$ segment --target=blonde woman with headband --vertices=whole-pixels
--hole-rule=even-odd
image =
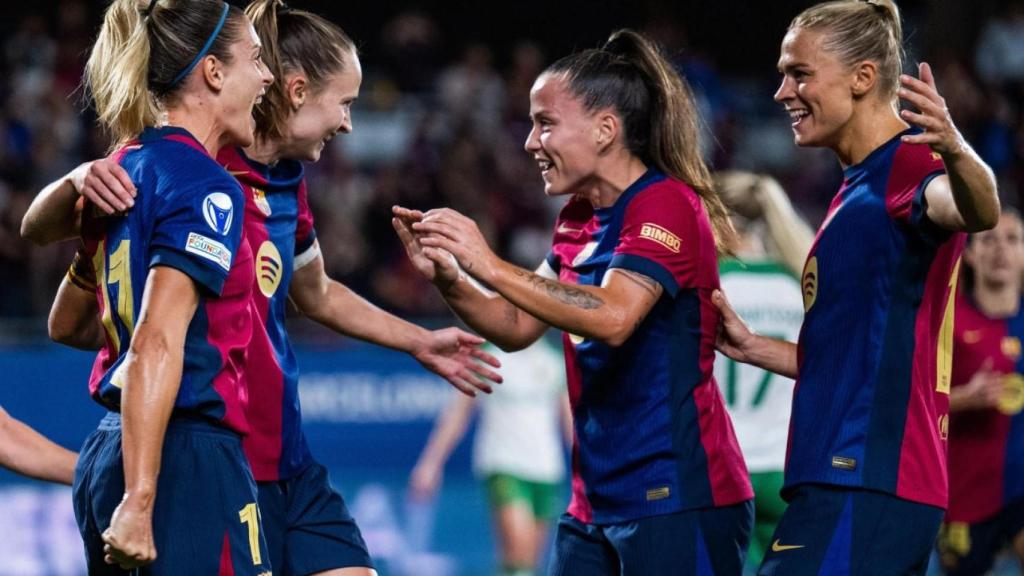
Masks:
[[[135,209],[124,215],[109,216],[88,206],[76,212],[64,211],[72,222],[79,217],[85,247],[82,254],[96,274],[75,276],[82,286],[92,290],[102,316],[102,346],[88,384],[93,398],[111,411],[83,446],[74,481],[75,512],[85,545],[89,573],[170,575],[231,573],[258,576],[271,572],[260,526],[256,490],[240,441],[249,430],[244,413],[246,394],[240,366],[253,329],[249,305],[254,256],[242,240],[243,196],[239,185],[214,159],[223,148],[253,143],[252,108],[273,78],[260,57],[260,43],[246,15],[220,0],[115,0],[109,7],[87,65],[85,82],[102,124],[117,142],[111,157],[136,186]],[[75,203],[78,195],[66,184],[44,199],[59,207]]]
[[[796,145],[832,149],[844,170],[844,180],[810,249],[801,278],[805,315],[797,344],[752,333],[719,293],[714,297],[725,318],[717,347],[730,357],[796,379],[783,492],[788,504],[759,572],[762,576],[923,574],[947,503],[946,457],[955,288],[965,233],[994,227],[1000,212],[993,174],[964,140],[951,119],[928,64],[920,64],[917,77],[902,74],[902,29],[899,12],[892,0],[838,0],[809,7],[792,21],[782,42],[778,68],[783,79],[774,99],[789,113]],[[911,107],[900,110],[900,98]]]
[[[484,340],[456,328],[429,331],[381,310],[326,274],[309,206],[303,162],[316,162],[333,137],[353,131],[351,107],[358,97],[363,74],[354,42],[338,26],[311,12],[290,8],[278,0],[255,0],[246,9],[262,42],[264,58],[277,79],[255,110],[255,139],[252,145],[223,148],[217,158],[242,185],[245,198],[244,239],[257,259],[256,272],[250,277],[256,321],[242,374],[250,393],[245,412],[250,430],[242,444],[258,486],[260,515],[274,572],[285,575],[362,576],[376,573],[365,542],[340,493],[332,487],[326,468],[313,458],[302,429],[298,390],[299,371],[284,321],[289,300],[312,319],[344,335],[405,352],[464,393],[489,392],[500,377],[485,364],[499,364],[493,356],[477,348]],[[51,337],[67,344],[89,347],[97,308],[72,281],[82,274],[71,274],[62,286],[51,313]],[[72,182],[76,192],[111,211],[127,209],[132,202],[132,182],[115,162],[99,161],[82,166],[80,179]],[[52,188],[42,192],[34,205],[50,204],[53,210],[37,212],[26,232],[35,240],[45,242],[65,236],[61,223],[74,206],[68,202],[60,209],[44,200],[53,194]]]

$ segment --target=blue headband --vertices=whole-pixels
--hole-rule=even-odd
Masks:
[[[188,76],[198,63],[206,54],[222,29],[226,21],[230,6],[225,1],[223,11],[218,23],[202,48],[191,63],[174,78],[168,88],[174,87],[183,79]]]

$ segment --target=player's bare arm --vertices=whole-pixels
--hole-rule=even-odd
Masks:
[[[96,282],[95,273],[87,255],[80,249],[76,254],[73,262],[59,288],[51,308],[48,320],[48,335],[54,342],[85,350],[98,350],[104,344],[104,330],[99,314],[99,308],[96,296]]]
[[[924,191],[928,204],[927,215],[932,221],[947,229],[975,232],[992,228],[998,221],[1000,205],[993,173],[966,141],[953,122],[944,100],[938,92],[930,65],[922,62],[919,66],[919,79],[908,75],[902,75],[899,96],[918,110],[901,110],[901,117],[906,121],[925,130],[920,134],[904,136],[903,141],[929,145],[934,152],[941,155],[948,174],[934,178]]]
[[[81,224],[82,198],[87,199],[107,215],[125,211],[133,206],[136,189],[127,173],[119,164],[109,159],[100,159],[82,164],[63,177],[44,187],[33,200],[22,221],[21,236],[37,244],[44,245],[72,238],[78,234]]]
[[[0,408],[0,466],[33,478],[70,485],[72,484],[77,457],[76,453],[54,443]]]
[[[797,349],[794,343],[776,339],[754,333],[732,308],[722,290],[715,290],[712,295],[712,301],[719,310],[722,316],[721,323],[716,340],[716,348],[731,359],[756,366],[783,376],[795,379],[797,375]]]
[[[466,272],[491,287],[519,308],[549,324],[584,338],[594,339],[612,346],[619,346],[627,340],[660,297],[660,291],[651,292],[649,287],[614,270],[609,272],[600,287],[568,284],[544,278],[498,258],[489,248],[474,221],[451,209],[440,209],[427,212],[422,220],[413,224],[413,230],[423,236],[420,240],[423,246],[437,248],[451,253]]]
[[[465,394],[472,396],[478,391],[492,392],[491,383],[501,383],[501,376],[487,366],[497,367],[501,365],[494,356],[478,348],[485,339],[455,328],[430,331],[378,308],[341,283],[326,276],[322,255],[318,256],[294,272],[289,292],[290,296],[302,312],[319,323],[347,336],[408,353],[418,360],[425,368],[441,376]]]
[[[420,243],[420,236],[412,230],[412,224],[424,218],[422,212],[395,206],[392,223],[414,267],[427,279],[435,284],[442,296],[455,313],[477,332],[503,350],[510,352],[523,349],[538,339],[550,326],[527,313],[500,295],[482,286],[459,268],[458,263],[450,253],[436,248],[426,247]],[[557,275],[543,262],[534,273],[550,279]]]
[[[159,266],[150,270],[143,297],[140,315],[123,368],[123,386],[121,407],[123,436],[122,442],[125,482],[125,497],[115,510],[110,525],[103,533],[107,563],[117,563],[125,569],[152,563],[156,556],[152,530],[152,520],[165,433],[180,385],[186,332],[199,302],[198,290],[191,277],[173,268]]]

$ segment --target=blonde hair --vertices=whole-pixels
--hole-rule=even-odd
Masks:
[[[211,37],[224,11],[225,3],[219,0],[114,0],[106,11],[103,23],[86,65],[84,84],[87,93],[94,103],[100,124],[112,135],[115,145],[129,140],[139,134],[145,127],[156,123],[160,108],[158,101],[171,102],[184,83],[174,81],[194,60],[203,46]],[[245,17],[238,8],[229,7],[225,27],[214,37],[207,53],[227,63],[231,62],[229,46],[238,39]]]
[[[264,97],[254,110],[257,136],[275,140],[283,135],[285,125],[291,113],[291,108],[286,91],[285,74],[289,72],[301,71],[309,82],[310,90],[315,93],[326,84],[329,78],[345,69],[349,55],[356,53],[355,45],[340,27],[311,12],[289,8],[280,0],[255,0],[246,7],[246,13],[250,18],[263,45],[263,59],[278,81],[269,86]]]
[[[823,33],[823,47],[836,56],[847,67],[869,59],[879,66],[881,94],[895,99],[903,64],[902,29],[899,9],[892,0],[835,0],[810,7],[794,18],[788,30],[801,29],[813,30]]]

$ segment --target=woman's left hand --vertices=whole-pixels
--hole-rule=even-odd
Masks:
[[[916,107],[918,112],[905,109],[900,111],[901,117],[909,123],[925,131],[919,134],[902,136],[902,140],[909,143],[926,144],[934,151],[946,157],[956,155],[964,149],[965,144],[964,139],[952,120],[945,101],[938,92],[930,65],[923,62],[919,66],[920,79],[905,74],[900,76],[901,87],[898,92],[899,97]]]
[[[442,208],[428,211],[421,220],[412,224],[413,230],[419,234],[421,244],[426,247],[440,248],[446,250],[454,256],[463,270],[479,280],[489,282],[494,272],[494,264],[497,258],[486,242],[476,223],[471,219],[450,208]]]

